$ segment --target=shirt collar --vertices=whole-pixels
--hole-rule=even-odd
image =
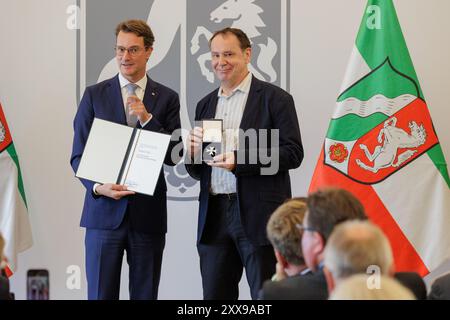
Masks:
[[[300,272],[300,275],[306,275],[312,273],[310,269],[308,268],[306,268]]]
[[[145,76],[135,83],[138,87],[145,91],[145,90],[147,83],[147,75],[145,75]],[[126,85],[130,83],[120,72],[119,75],[119,79],[120,87],[123,89]]]
[[[240,91],[246,94],[249,92],[251,83],[252,75],[250,71],[247,75],[236,88],[232,90],[232,92],[229,96],[225,96],[223,93],[223,88],[221,87],[219,88],[218,93],[218,97],[222,97],[227,98],[233,96],[235,92]]]

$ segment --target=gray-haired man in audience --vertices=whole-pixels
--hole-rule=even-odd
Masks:
[[[413,272],[404,272],[394,273],[394,262],[392,250],[389,242],[387,238],[379,227],[368,221],[348,221],[336,227],[330,237],[325,249],[324,270],[327,282],[328,290],[331,294],[338,284],[349,277],[356,274],[365,274],[368,276],[372,276],[369,280],[377,281],[378,277],[384,276],[396,278],[400,283],[412,291],[417,299],[426,299],[426,288],[424,283],[420,276]]]
[[[369,221],[348,221],[336,227],[330,237],[325,249],[324,270],[327,282],[329,293],[344,279],[355,274],[365,274],[392,275],[394,270],[392,251],[388,240],[381,230]]]

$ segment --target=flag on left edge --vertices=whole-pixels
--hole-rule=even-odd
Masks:
[[[0,105],[0,232],[5,239],[6,245],[5,244],[4,254],[8,260],[8,264],[6,268],[6,272],[10,277],[17,268],[17,257],[19,253],[31,247],[33,243],[25,193],[21,173],[18,156],[11,136],[1,104]]]

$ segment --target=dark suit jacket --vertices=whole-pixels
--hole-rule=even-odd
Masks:
[[[417,300],[423,300],[427,299],[427,291],[425,283],[422,278],[418,273],[414,272],[398,272],[394,274],[394,278],[399,281],[402,285],[411,290],[411,291],[415,296]]]
[[[153,196],[138,194],[133,195],[117,200],[102,196],[95,196],[92,190],[95,182],[80,179],[86,189],[84,205],[80,225],[87,228],[106,229],[113,230],[121,224],[128,206],[130,222],[135,230],[150,233],[165,233],[167,229],[166,194],[167,189],[163,171],[162,170]],[[74,136],[72,156],[70,162],[75,173],[77,171],[94,117],[120,124],[126,125],[126,118],[118,76],[86,88],[85,92],[74,120]],[[152,80],[148,76],[148,80],[143,100],[144,104],[153,117],[142,129],[151,131],[171,134],[175,130],[181,128],[179,114],[180,106],[178,94],[172,90]],[[181,139],[177,141],[171,141],[164,164],[174,165],[170,158],[171,150]],[[137,128],[141,127],[138,121]]]
[[[328,299],[328,292],[326,280],[323,270],[323,268],[315,273],[304,275],[297,275],[278,281],[273,281],[269,280],[265,281],[260,292],[260,298],[263,300],[324,300]]]
[[[298,120],[293,99],[290,94],[275,86],[257,79],[253,76],[247,101],[239,127],[244,130],[253,129],[279,129],[279,148],[270,148],[270,133],[268,141],[261,144],[261,140],[258,136],[257,150],[266,149],[264,154],[273,154],[279,150],[279,168],[277,173],[273,175],[261,175],[260,169],[270,165],[263,165],[258,153],[257,164],[248,164],[250,149],[247,140],[244,146],[240,141],[240,147],[235,153],[237,159],[247,159],[245,164],[237,163],[234,173],[237,180],[237,191],[241,220],[247,236],[254,245],[269,245],[266,235],[266,224],[273,211],[286,199],[291,197],[291,186],[288,170],[299,167],[303,158],[303,151]],[[211,175],[211,167],[204,164],[187,164],[186,168],[190,175],[200,181],[199,215],[197,241],[201,242],[207,214]],[[205,97],[197,104],[195,116],[195,120],[210,119],[215,117],[218,98],[218,88]]]
[[[431,290],[428,296],[428,299],[433,300],[450,300],[450,273],[439,278],[434,281],[431,287]]]
[[[0,275],[0,300],[12,300],[12,296],[10,292],[10,290],[9,279],[6,277],[2,275]]]

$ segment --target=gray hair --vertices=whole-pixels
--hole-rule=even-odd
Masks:
[[[368,221],[363,221],[351,220],[343,223],[337,226],[331,235],[325,249],[324,258],[324,263],[326,267],[331,273],[336,282],[342,279],[355,274],[367,272],[368,267],[375,266],[380,269],[381,274],[388,274],[393,264],[393,254],[388,240],[379,227]]]
[[[0,234],[0,264],[3,260],[3,252],[5,245],[5,241],[1,233]]]

